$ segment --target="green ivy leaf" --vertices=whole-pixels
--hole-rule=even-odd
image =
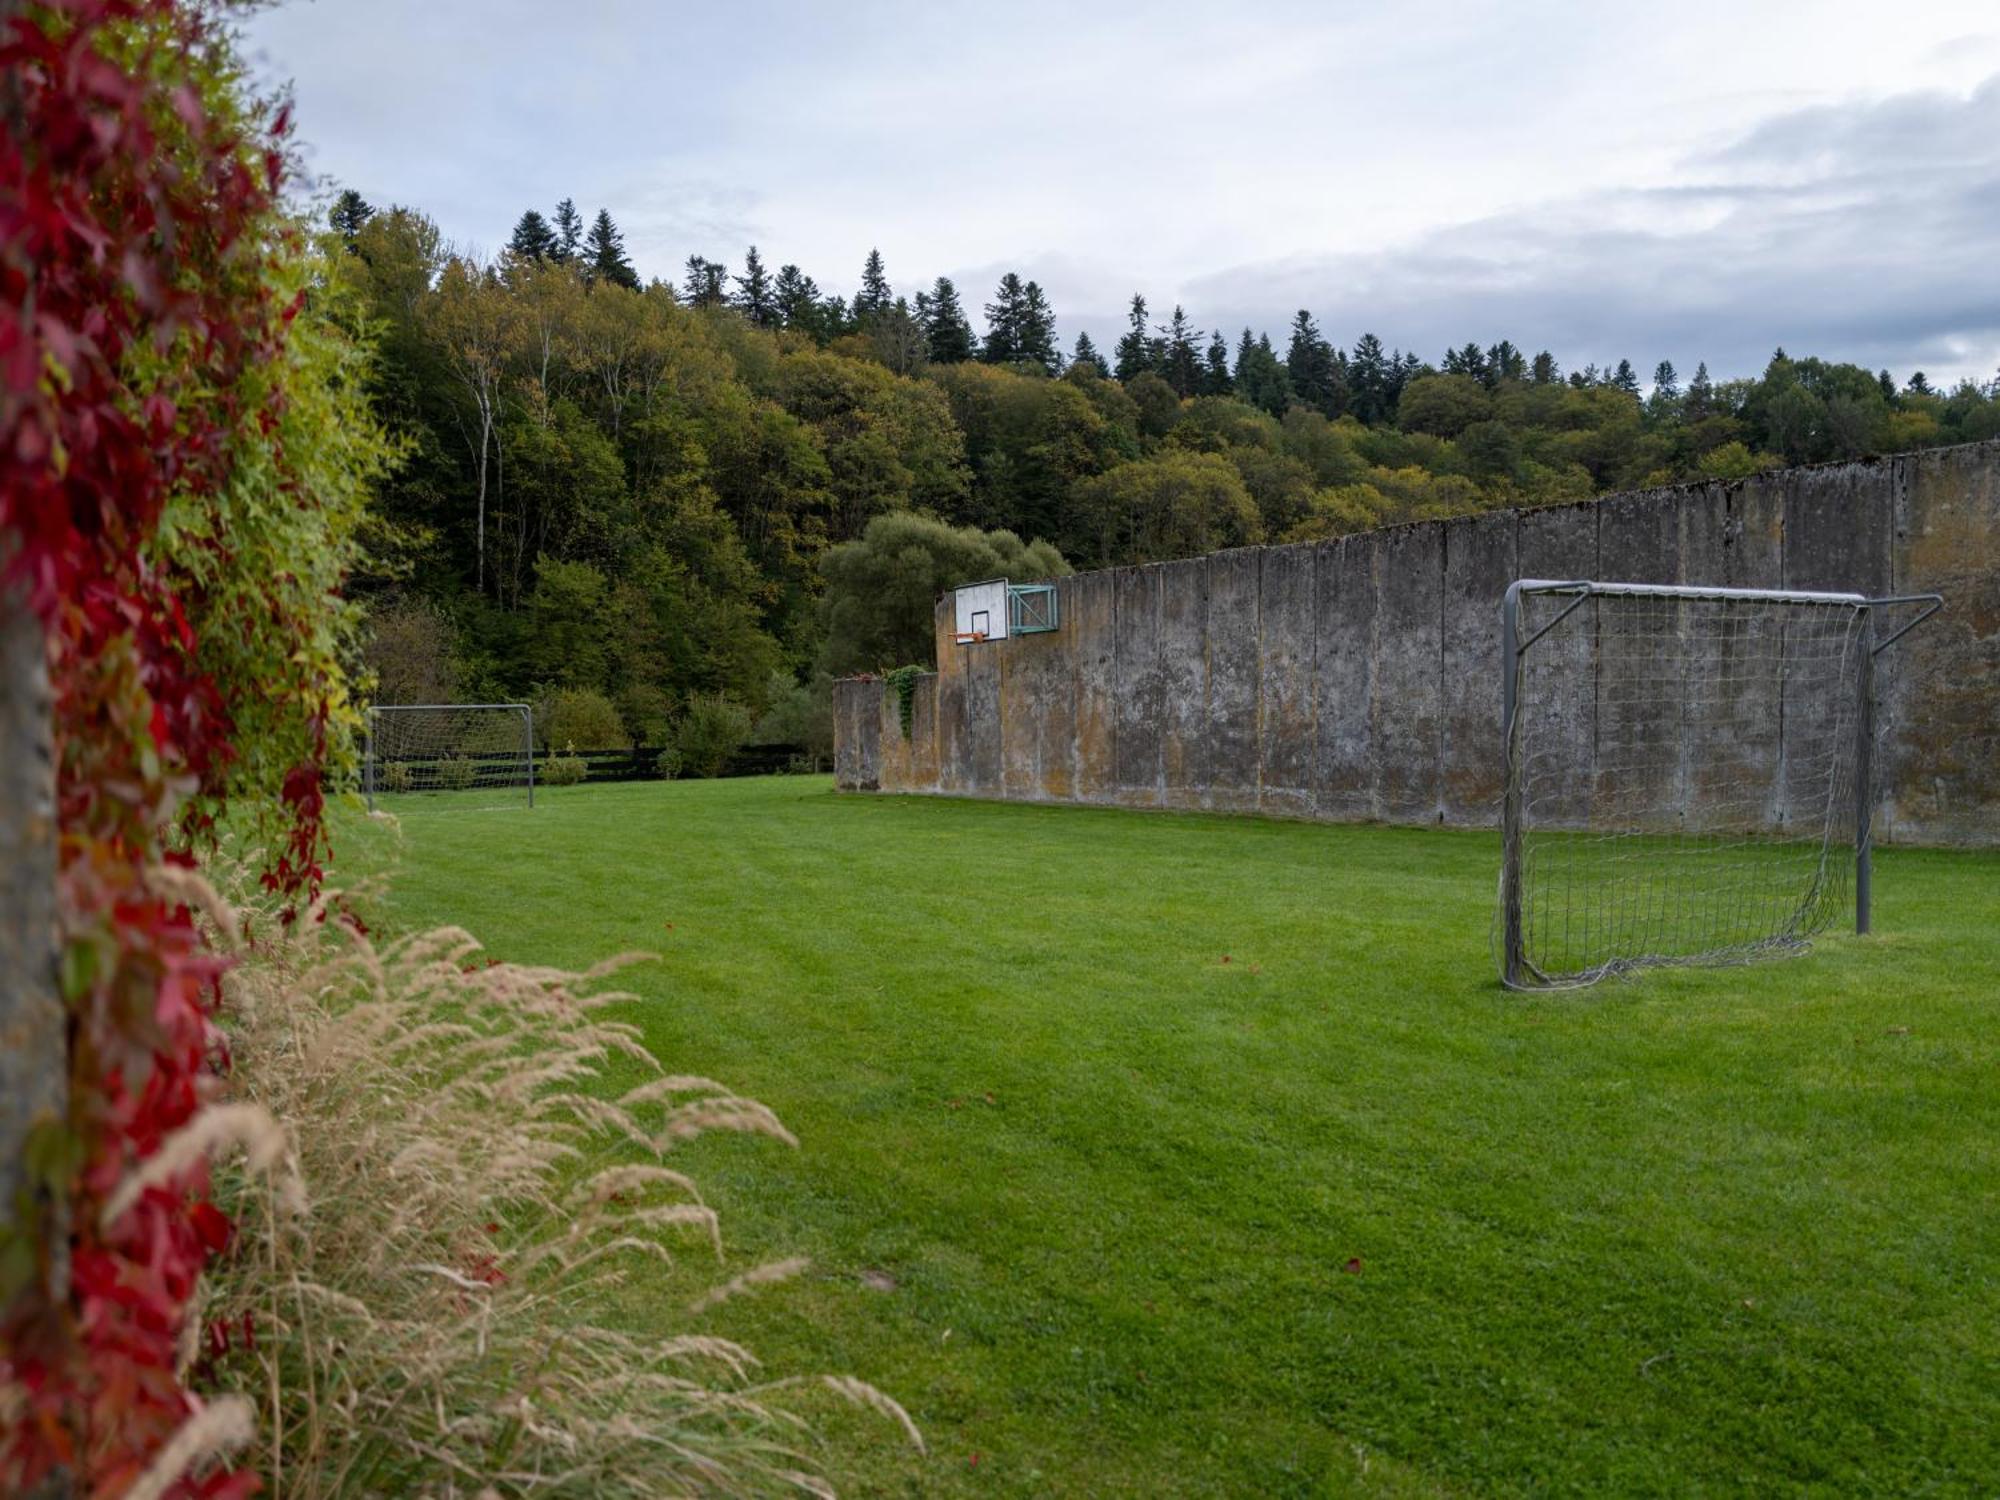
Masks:
[[[59,984],[63,998],[72,1006],[83,999],[92,989],[98,976],[100,962],[96,945],[86,940],[75,940],[64,947],[59,962]]]

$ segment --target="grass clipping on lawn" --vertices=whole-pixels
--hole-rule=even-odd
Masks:
[[[807,1453],[813,1434],[792,1406],[815,1390],[879,1412],[921,1449],[922,1438],[900,1405],[846,1375],[764,1380],[750,1350],[697,1330],[700,1313],[728,1295],[799,1272],[804,1261],[782,1261],[723,1278],[718,1220],[691,1179],[667,1163],[676,1145],[711,1130],[742,1131],[797,1144],[770,1110],[705,1078],[667,1074],[641,1044],[637,1028],[603,1013],[629,996],[602,985],[632,954],[579,974],[488,961],[470,934],[450,928],[377,944],[323,905],[287,931],[264,917],[226,982],[226,1023],[232,1056],[228,1129],[199,1118],[161,1153],[199,1151],[226,1138],[250,1147],[215,1170],[216,1201],[236,1224],[235,1240],[209,1276],[185,1345],[194,1385],[214,1402],[254,1406],[256,1428],[240,1460],[276,1495],[594,1496],[832,1492]],[[595,1323],[619,1280],[692,1255],[714,1261],[716,1288],[690,1299],[686,1329],[637,1336]],[[615,1058],[635,1061],[650,1077],[612,1101],[591,1091]],[[221,944],[234,941],[238,914],[194,890]]]

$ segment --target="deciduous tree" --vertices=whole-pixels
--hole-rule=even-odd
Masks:
[[[1005,577],[1018,581],[1054,579],[1071,571],[1058,552],[1046,542],[1025,543],[1012,532],[959,527],[905,512],[872,519],[862,537],[829,550],[821,565],[827,588],[820,608],[826,638],[821,657],[823,668],[835,676],[902,665],[934,663],[933,609],[939,592],[980,578]]]

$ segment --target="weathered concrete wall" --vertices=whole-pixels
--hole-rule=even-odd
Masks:
[[[1946,595],[1948,609],[1881,658],[1878,762],[1884,791],[1876,831],[1883,840],[2000,845],[2000,442],[1872,461],[1783,471],[1729,484],[1705,484],[1388,529],[1316,544],[1244,549],[1178,562],[1080,575],[1059,583],[1060,631],[965,648],[951,644],[947,600],[939,605],[939,674],[920,683],[912,739],[903,744],[893,695],[871,679],[838,685],[836,769],[841,787],[1472,826],[1495,822],[1500,789],[1498,601],[1511,578],[1533,575]],[[1693,744],[1656,704],[1605,696],[1573,706],[1556,733],[1604,778],[1646,778],[1635,790],[1697,808],[1715,806],[1749,774],[1773,788],[1760,815],[1768,823],[1788,816],[1782,723],[1806,715],[1771,682],[1732,671],[1726,652],[1776,649],[1753,640],[1719,643],[1686,669],[1738,695],[1758,729],[1722,751]],[[1678,752],[1618,760],[1618,746],[1678,746]]]
[[[0,589],[0,1222],[11,1217],[22,1180],[22,1147],[28,1133],[40,1120],[60,1118],[64,1107],[65,1019],[56,984],[56,843],[50,697],[39,623],[11,592]]]

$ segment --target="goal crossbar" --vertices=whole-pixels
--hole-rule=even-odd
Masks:
[[[1798,948],[1844,906],[1850,840],[1857,931],[1870,930],[1875,658],[1944,605],[1935,593],[1873,597],[1857,592],[1530,578],[1509,585],[1502,602],[1503,863],[1497,934],[1503,982],[1517,989],[1581,983],[1647,964],[1724,962]],[[1891,632],[1875,627],[1882,610],[1923,606]]]

